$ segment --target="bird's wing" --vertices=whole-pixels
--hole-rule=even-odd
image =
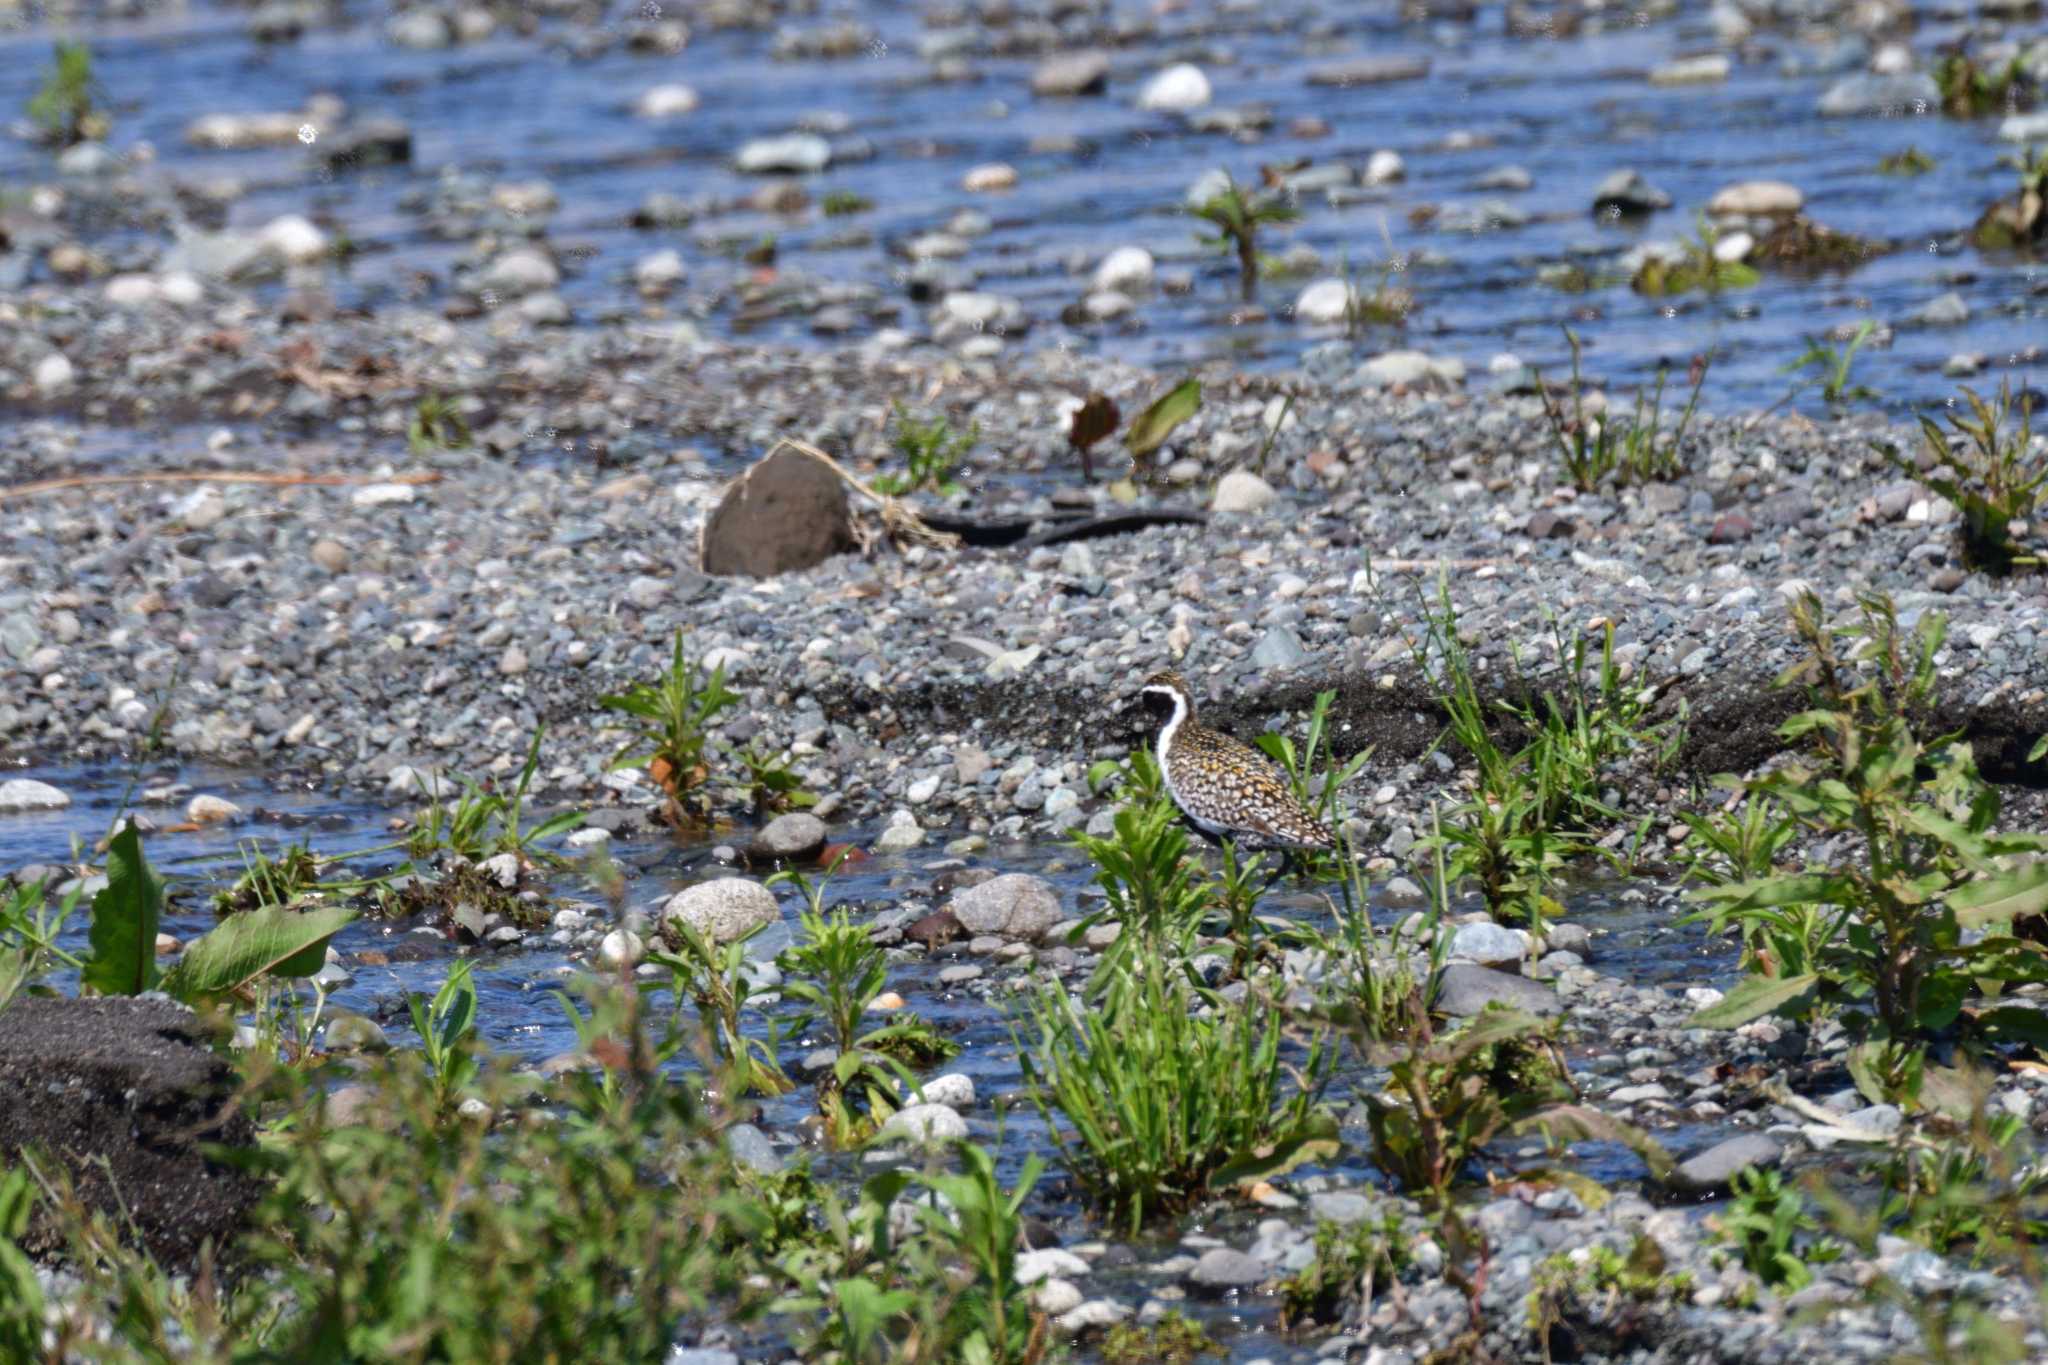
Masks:
[[[1242,782],[1254,799],[1254,804],[1246,812],[1250,822],[1266,835],[1293,838],[1318,830],[1316,823],[1296,798],[1284,770],[1262,751],[1230,736],[1218,735],[1234,758]],[[1279,814],[1278,821],[1265,817],[1268,812]],[[1290,814],[1297,815],[1298,823],[1288,818]]]

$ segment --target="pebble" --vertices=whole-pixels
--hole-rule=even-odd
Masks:
[[[15,778],[0,781],[0,814],[62,809],[71,806],[71,796],[48,783],[33,779]]]
[[[1231,470],[1219,480],[1211,500],[1211,510],[1220,514],[1233,514],[1257,512],[1269,506],[1277,497],[1276,491],[1257,474],[1243,470]]]
[[[773,173],[810,174],[823,171],[832,161],[832,145],[823,137],[809,133],[796,133],[783,136],[755,139],[742,146],[735,159],[736,169],[745,174],[769,174]]]
[[[1254,1287],[1269,1278],[1270,1272],[1261,1261],[1245,1252],[1226,1247],[1214,1247],[1202,1253],[1185,1276],[1190,1284],[1201,1290],[1217,1293]]]
[[[630,967],[638,964],[645,955],[645,944],[638,935],[624,929],[616,929],[605,935],[599,946],[599,959],[609,967]]]
[[[1018,181],[1018,175],[1014,167],[1003,163],[991,163],[974,167],[965,173],[962,180],[962,189],[972,193],[983,193],[1013,189]]]
[[[1181,63],[1165,68],[1148,81],[1139,97],[1138,104],[1141,109],[1156,112],[1185,112],[1207,105],[1212,97],[1210,81],[1200,68],[1188,63]]]
[[[1098,291],[1115,291],[1127,296],[1151,288],[1155,273],[1155,264],[1151,253],[1139,247],[1125,246],[1111,251],[1098,265],[1092,276],[1093,288]]]
[[[1783,181],[1759,180],[1734,183],[1719,190],[1709,202],[1708,213],[1717,216],[1787,216],[1798,213],[1804,204],[1804,196],[1797,187]]]
[[[885,854],[906,852],[921,845],[925,838],[925,831],[908,811],[900,810],[893,812],[888,822],[877,836],[872,846],[874,853]]]
[[[76,377],[76,371],[71,361],[61,353],[51,353],[37,363],[34,373],[34,381],[38,390],[47,396],[67,391]]]
[[[241,815],[241,808],[228,800],[214,795],[202,794],[191,798],[186,807],[185,813],[187,821],[196,825],[208,825],[228,822]]]
[[[1345,322],[1355,304],[1357,294],[1347,281],[1339,279],[1324,279],[1308,284],[1297,297],[1292,310],[1297,320],[1313,325],[1326,325]]]
[[[877,1135],[877,1141],[908,1141],[916,1144],[931,1145],[966,1138],[969,1130],[965,1121],[955,1110],[941,1103],[918,1103],[904,1106],[886,1119]]]
[[[1669,1183],[1676,1189],[1691,1193],[1709,1193],[1725,1189],[1736,1174],[1745,1169],[1776,1167],[1783,1158],[1783,1150],[1777,1142],[1761,1134],[1742,1134],[1723,1141],[1680,1163],[1673,1169]]]
[[[820,855],[829,837],[828,827],[816,815],[806,812],[790,812],[775,817],[749,841],[744,854],[749,861],[774,862],[811,862]]]
[[[1082,51],[1055,56],[1045,61],[1032,73],[1031,86],[1033,93],[1042,97],[1073,96],[1102,93],[1106,88],[1110,67],[1109,57],[1101,51]]]
[[[671,118],[695,112],[700,104],[699,94],[690,86],[673,83],[653,87],[643,92],[634,102],[634,112],[638,117],[650,119]]]

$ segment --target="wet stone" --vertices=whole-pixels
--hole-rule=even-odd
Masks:
[[[1562,1003],[1551,988],[1538,982],[1472,964],[1454,963],[1446,967],[1436,1005],[1437,1011],[1452,1017],[1478,1016],[1491,1002],[1538,1015],[1553,1015],[1562,1012]]]

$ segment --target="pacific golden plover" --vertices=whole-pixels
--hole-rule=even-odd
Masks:
[[[1161,725],[1154,752],[1170,797],[1187,820],[1205,836],[1242,848],[1324,853],[1336,849],[1335,833],[1312,816],[1295,797],[1280,766],[1253,747],[1198,723],[1191,688],[1178,673],[1167,670],[1146,679],[1139,699]]]

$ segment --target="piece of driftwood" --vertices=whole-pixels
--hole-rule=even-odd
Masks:
[[[1133,532],[1155,525],[1206,524],[1207,515],[1195,509],[1150,509],[1123,511],[1102,515],[1080,512],[1038,517],[1002,518],[986,520],[946,513],[926,513],[924,519],[931,528],[955,535],[962,544],[982,548],[1032,548],[1065,542]]]

